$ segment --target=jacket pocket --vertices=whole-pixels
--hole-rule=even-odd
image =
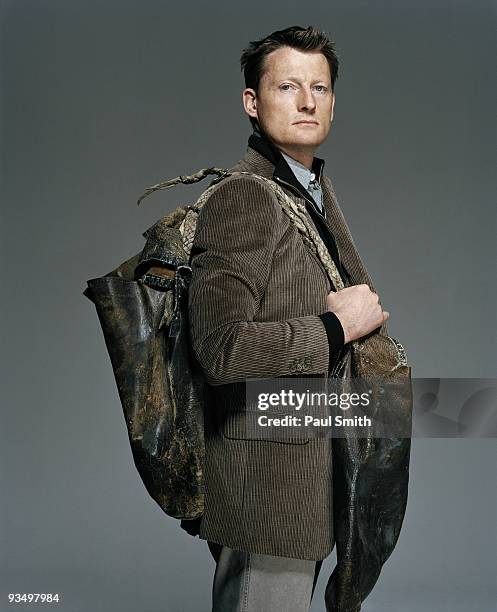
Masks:
[[[236,411],[225,411],[222,417],[221,430],[224,437],[233,440],[256,441],[264,441],[283,444],[303,445],[310,442],[303,426],[297,426],[295,421],[291,421],[292,414],[274,411],[267,415],[263,411],[251,409]]]

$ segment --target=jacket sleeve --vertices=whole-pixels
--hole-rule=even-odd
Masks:
[[[259,322],[254,320],[269,280],[274,253],[286,225],[283,221],[283,212],[275,196],[262,181],[249,177],[231,177],[223,181],[211,195],[200,212],[191,255],[192,277],[189,289],[189,313],[192,348],[208,383],[214,385],[241,382],[249,378],[290,376],[303,372],[310,374],[322,374],[328,371],[330,353],[326,328],[319,316],[312,315],[277,321]]]

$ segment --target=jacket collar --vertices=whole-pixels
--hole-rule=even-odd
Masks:
[[[231,170],[247,170],[278,182],[277,178],[290,185],[299,193],[301,198],[313,202],[317,209],[317,207],[312,197],[295,176],[292,170],[279,150],[261,133],[258,134],[254,133],[249,136],[246,153],[242,160]],[[316,180],[321,180],[325,160],[315,157],[313,161],[312,170],[316,176]]]
[[[309,195],[295,176],[289,165],[277,147],[273,145],[267,137],[262,132],[255,132],[249,136],[248,146],[260,153],[274,165],[274,169],[272,178],[278,177],[286,181],[299,188],[301,192],[303,189],[307,198]],[[312,171],[316,175],[316,180],[321,181],[324,164],[324,160],[316,157],[313,158]]]

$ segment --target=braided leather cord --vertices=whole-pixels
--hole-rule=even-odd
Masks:
[[[194,238],[198,216],[203,206],[210,196],[219,181],[230,176],[245,175],[257,178],[264,182],[275,194],[283,210],[298,229],[305,243],[317,254],[323,265],[333,286],[336,291],[343,289],[345,285],[336,266],[319,234],[313,228],[308,218],[305,206],[295,201],[288,196],[279,185],[267,178],[254,173],[241,171],[235,172],[223,171],[219,170],[219,175],[212,183],[200,196],[194,206],[189,208],[186,215],[179,228],[182,235],[185,252],[190,256]],[[404,347],[395,339],[385,334],[393,344],[396,350],[397,358],[397,364],[394,368],[407,365],[407,359]],[[367,338],[363,337],[348,343],[355,350],[362,351],[367,343]]]
[[[188,184],[198,182],[210,174],[217,175],[210,185],[200,196],[194,206],[189,207],[182,222],[179,226],[179,230],[182,236],[183,244],[186,254],[190,256],[195,234],[197,219],[201,209],[218,183],[229,176],[242,175],[252,176],[261,180],[274,192],[283,210],[300,231],[303,239],[318,256],[322,262],[335,290],[343,289],[345,285],[327,249],[318,233],[314,230],[307,216],[305,206],[293,201],[274,181],[254,173],[241,171],[233,172],[223,168],[211,167],[199,171],[191,175],[182,175],[149,187],[138,199],[138,204],[151,194],[157,191],[167,189],[179,183]]]
[[[231,173],[227,172],[221,178],[227,178],[228,176],[243,175],[251,176],[262,180],[275,194],[283,210],[300,231],[304,240],[319,257],[323,264],[334,287],[338,290],[343,289],[345,285],[327,249],[318,233],[314,230],[307,216],[305,206],[292,200],[275,182],[265,177],[253,173],[240,171]],[[188,212],[180,227],[183,238],[184,247],[187,254],[191,253],[198,214],[219,181],[212,185],[203,192],[194,206]]]

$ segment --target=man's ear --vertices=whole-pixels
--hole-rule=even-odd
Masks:
[[[251,88],[244,89],[242,95],[244,109],[248,116],[258,119],[257,108],[257,96],[255,90]]]
[[[335,95],[336,94],[332,93],[332,102],[331,113],[330,124],[333,120],[334,112],[335,99]]]

